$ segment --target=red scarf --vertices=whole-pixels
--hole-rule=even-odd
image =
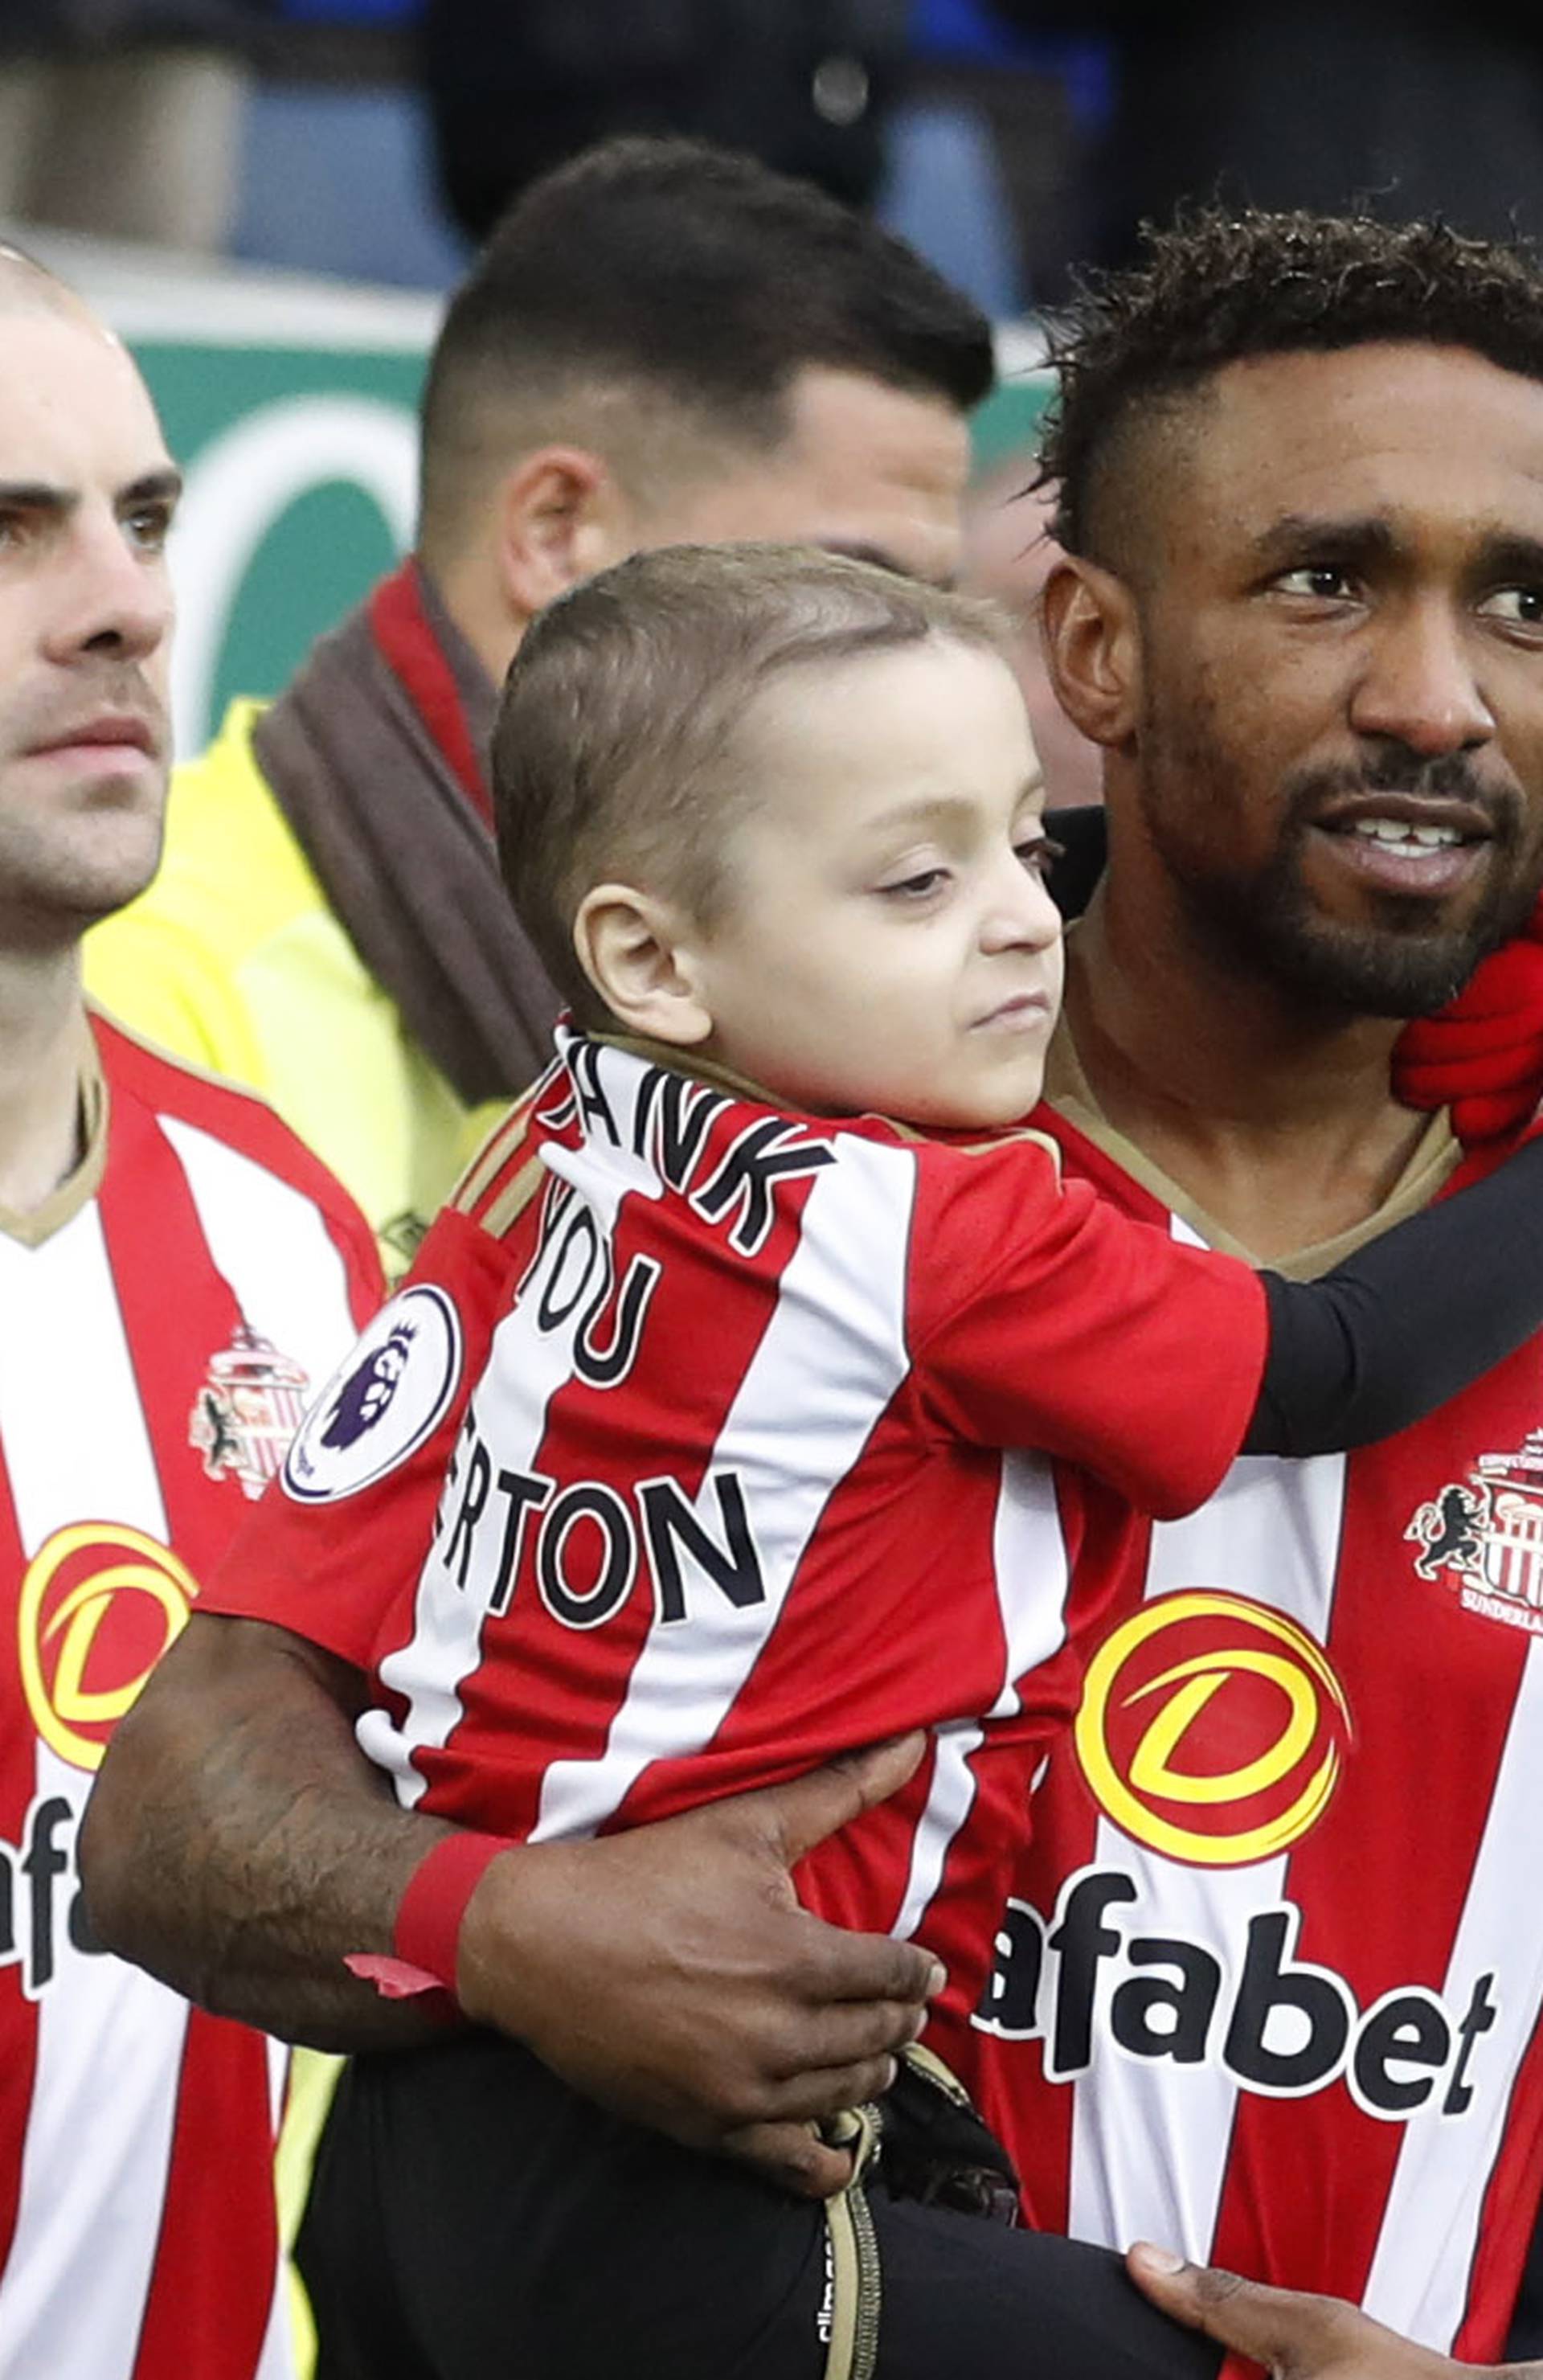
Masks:
[[[376,587],[369,601],[369,623],[381,655],[405,690],[459,785],[490,832],[494,824],[491,792],[465,713],[461,694],[448,660],[427,617],[418,564],[411,555]]]
[[[256,761],[365,967],[397,1005],[407,1030],[468,1105],[516,1091],[547,1063],[557,997],[514,917],[499,875],[485,771],[478,758],[492,726],[494,689],[427,577],[409,561],[316,645],[290,685],[257,720],[252,739]]]

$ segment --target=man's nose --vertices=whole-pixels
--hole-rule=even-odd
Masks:
[[[139,548],[116,518],[81,518],[76,521],[59,566],[49,619],[48,640],[52,658],[69,662],[87,651],[141,661],[154,651],[171,629],[174,600],[164,556]]]
[[[1475,673],[1473,648],[1463,619],[1435,601],[1403,606],[1377,624],[1364,671],[1353,690],[1350,722],[1361,734],[1392,739],[1430,757],[1481,746],[1494,735],[1495,722]]]

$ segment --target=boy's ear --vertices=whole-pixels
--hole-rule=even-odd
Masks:
[[[1041,632],[1048,671],[1061,708],[1083,734],[1104,748],[1119,748],[1130,743],[1141,714],[1141,659],[1139,631],[1134,598],[1124,580],[1079,556],[1063,556],[1053,565],[1041,594]]]
[[[629,1032],[679,1047],[696,1046],[710,1037],[713,1020],[700,991],[685,919],[674,905],[623,884],[610,883],[592,888],[581,903],[573,928],[576,952],[586,976],[611,1015]]]
[[[581,447],[552,444],[524,456],[504,479],[496,499],[499,509],[498,566],[505,601],[516,616],[528,618],[629,548],[627,503],[602,458]]]

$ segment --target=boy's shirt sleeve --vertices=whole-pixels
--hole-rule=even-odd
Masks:
[[[945,1432],[987,1445],[1034,1448],[1086,1468],[1145,1512],[1171,1519],[1205,1502],[1240,1451],[1260,1388],[1269,1340],[1268,1302],[1258,1276],[1242,1260],[1176,1242],[1163,1227],[1131,1219],[1081,1181],[1063,1184],[1052,1146],[1027,1134],[978,1151],[939,1148],[923,1154],[913,1259],[912,1347],[923,1414]]]
[[[383,1306],[309,1409],[282,1467],[200,1597],[200,1610],[266,1621],[300,1635],[363,1670],[375,1661],[391,1616],[416,1587],[470,1396],[483,1370],[505,1296],[509,1260],[502,1245],[456,1210],[447,1208],[435,1222],[400,1290]]]

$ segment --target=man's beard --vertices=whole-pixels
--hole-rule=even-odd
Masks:
[[[1306,772],[1289,781],[1277,841],[1267,862],[1248,878],[1217,872],[1186,836],[1172,836],[1150,781],[1185,764],[1171,753],[1160,759],[1148,735],[1143,804],[1147,824],[1197,940],[1233,974],[1269,980],[1304,1002],[1350,1014],[1405,1017],[1428,1014],[1455,995],[1486,953],[1518,930],[1537,898],[1536,870],[1515,874],[1523,821],[1515,795],[1488,784],[1464,754],[1445,755],[1432,761],[1393,745],[1357,770]],[[1328,803],[1349,795],[1392,792],[1464,801],[1483,810],[1492,828],[1485,887],[1478,905],[1455,927],[1440,924],[1440,896],[1367,892],[1365,918],[1353,924],[1321,914],[1308,891],[1304,855],[1308,832]],[[1192,761],[1185,770],[1192,793],[1196,772]]]

